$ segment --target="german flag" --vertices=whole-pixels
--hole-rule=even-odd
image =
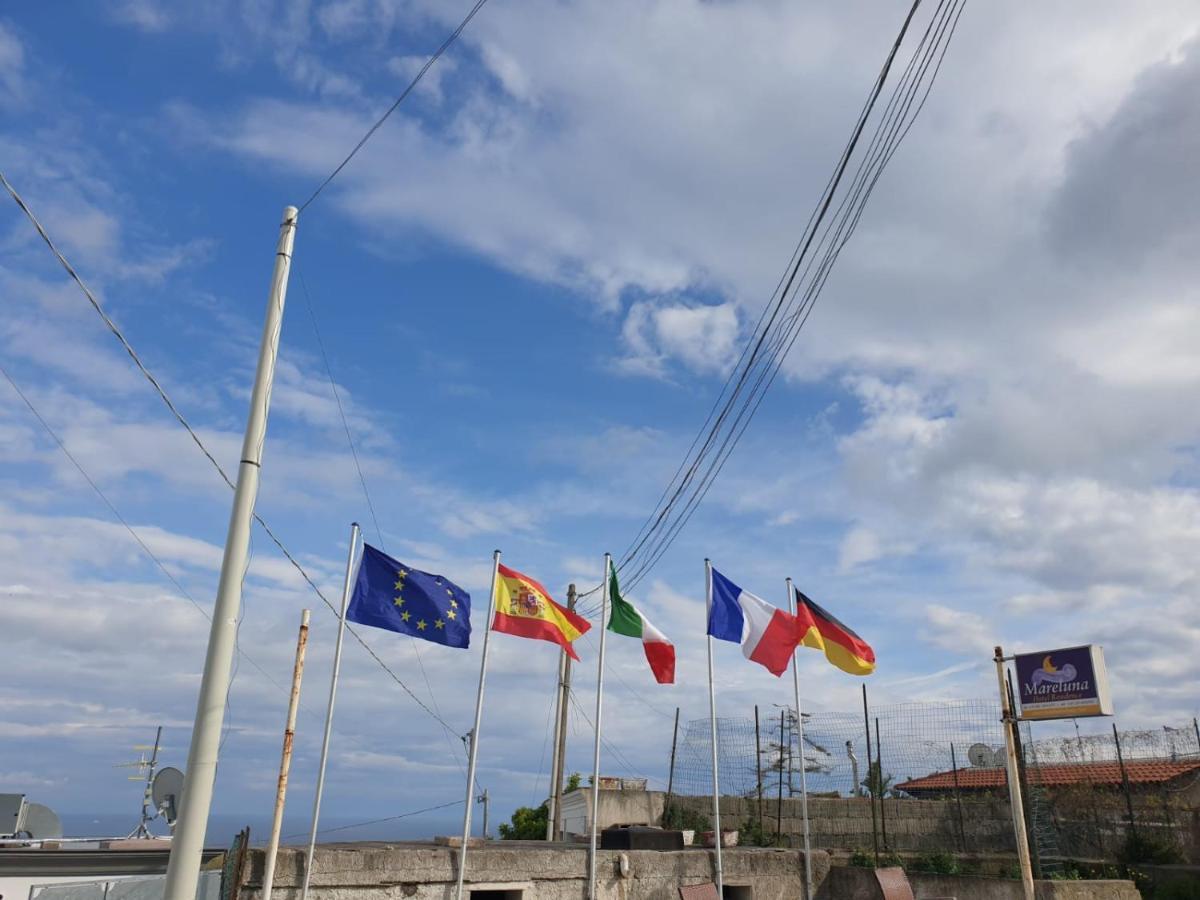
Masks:
[[[830,663],[848,674],[864,676],[872,673],[875,668],[875,656],[871,647],[854,632],[796,588],[795,592],[797,624],[799,643],[807,647],[822,650]]]
[[[493,630],[517,636],[548,641],[560,645],[574,660],[579,661],[571,643],[591,628],[590,623],[552,600],[547,590],[537,580],[499,564],[495,600],[496,608],[492,626]]]

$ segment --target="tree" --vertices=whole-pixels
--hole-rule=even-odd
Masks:
[[[513,812],[510,823],[503,823],[499,825],[500,838],[506,840],[545,840],[549,817],[548,801],[537,807],[519,807]],[[563,793],[568,793],[579,788],[582,776],[578,773],[572,773],[567,779]]]
[[[499,826],[500,838],[504,840],[545,840],[548,821],[548,805],[544,803],[537,808],[525,807],[518,807],[511,816],[511,824],[502,822]]]
[[[871,797],[885,797],[889,796],[894,778],[893,774],[882,774],[880,761],[876,760],[870,764],[867,778],[861,782]]]

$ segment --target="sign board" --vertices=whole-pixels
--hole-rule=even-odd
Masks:
[[[1021,720],[1069,718],[1112,715],[1113,711],[1102,647],[1096,644],[1013,656]]]

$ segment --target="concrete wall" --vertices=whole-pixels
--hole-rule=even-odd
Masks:
[[[952,897],[956,900],[1023,900],[1023,889],[1020,880],[971,876],[948,876],[910,873],[908,877],[915,900]],[[1141,895],[1131,880],[1098,880],[1094,881],[1035,881],[1036,900],[1141,900]],[[816,900],[883,900],[873,869],[853,867],[835,867],[817,892]]]
[[[397,845],[361,843],[320,846],[315,853],[309,900],[452,900],[455,874],[453,850],[425,843]],[[492,842],[468,850],[465,890],[523,890],[522,900],[585,900],[587,889],[587,848],[522,842]],[[598,896],[603,900],[678,900],[678,886],[712,882],[715,873],[712,851],[694,849],[669,852],[641,851],[600,851],[597,858]],[[803,855],[796,850],[730,849],[723,854],[726,886],[750,886],[754,900],[797,900],[803,893]],[[274,900],[298,900],[303,868],[303,850],[284,847],[278,857],[273,894]],[[251,850],[241,900],[259,900],[263,866],[263,850]],[[827,854],[813,853],[814,882],[819,885],[830,869]],[[618,863],[623,855],[629,862],[629,875],[621,876]]]
[[[632,825],[659,825],[662,817],[665,794],[661,792],[642,791],[608,790],[602,788],[599,794],[599,820],[601,828]],[[563,826],[566,834],[590,834],[591,802],[591,788],[581,788],[563,796]]]

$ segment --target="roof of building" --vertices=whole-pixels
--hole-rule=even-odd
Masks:
[[[1078,784],[1118,785],[1122,783],[1121,769],[1118,761],[1101,761],[1088,763],[1071,763],[1042,765],[1032,768],[1029,776],[1031,783],[1047,786],[1060,786]],[[1130,760],[1124,765],[1130,783],[1139,784],[1162,783],[1189,773],[1200,771],[1200,759],[1178,761],[1162,760]],[[957,770],[957,787],[964,790],[977,790],[1003,788],[1006,783],[1005,769],[1001,767],[970,767]],[[912,779],[897,785],[896,789],[907,792],[953,790],[956,785],[954,771],[946,771]]]

